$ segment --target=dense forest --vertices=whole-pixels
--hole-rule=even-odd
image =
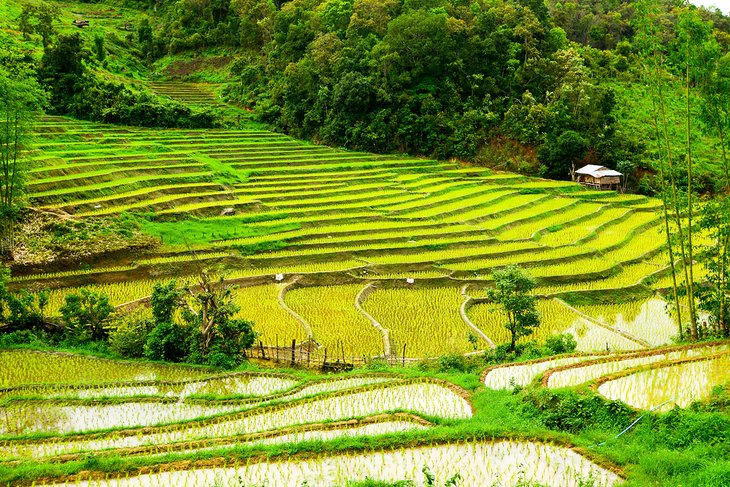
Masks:
[[[646,55],[637,39],[640,29],[637,8],[643,2],[597,1],[586,2],[496,1],[472,2],[446,1],[296,0],[289,2],[235,0],[207,1],[154,2],[149,19],[138,26],[137,39],[141,55],[150,62],[164,55],[223,46],[236,53],[230,67],[236,82],[229,91],[229,99],[253,108],[263,121],[286,133],[324,143],[377,152],[401,152],[476,161],[567,180],[574,162],[603,164],[631,173],[638,167],[649,169],[646,135],[621,122],[622,92],[633,83],[644,84]],[[656,4],[656,36],[662,40],[663,67],[668,80],[682,75],[681,46],[676,27],[684,21],[705,26],[709,66],[720,69],[730,42],[730,20],[718,11],[700,10],[676,0]],[[710,190],[714,183],[708,174],[701,185]],[[702,90],[698,79],[692,95]]]

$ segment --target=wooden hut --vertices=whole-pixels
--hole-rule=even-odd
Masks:
[[[602,166],[594,165],[587,165],[575,171],[575,180],[581,184],[590,187],[602,190],[621,190],[621,178],[623,174],[617,171]]]

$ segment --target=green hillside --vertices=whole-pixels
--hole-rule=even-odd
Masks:
[[[679,2],[368,0],[111,0],[64,2],[6,0],[0,6],[0,435],[0,485],[390,487],[421,486],[525,487],[672,486],[723,487],[730,484],[730,340],[727,250],[730,245],[730,216],[720,142],[727,112],[724,90],[730,20],[718,11],[694,10]],[[598,191],[568,180],[568,170],[587,163],[617,167],[628,175],[622,191]],[[688,167],[683,62],[689,67],[693,164]],[[654,110],[659,100],[666,116],[666,139],[655,140]],[[665,165],[668,143],[675,166]]]

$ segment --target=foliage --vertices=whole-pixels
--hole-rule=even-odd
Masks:
[[[45,48],[38,73],[41,84],[50,94],[51,113],[72,115],[79,118],[102,122],[152,127],[211,128],[217,125],[216,116],[209,112],[195,112],[181,103],[164,99],[145,91],[134,91],[123,84],[100,79],[88,66],[91,62],[91,53],[86,50],[82,38],[79,33],[59,36],[56,43]],[[95,46],[97,59],[103,51],[103,44]]]
[[[165,284],[161,283],[156,283],[153,288],[151,299],[152,316],[155,323],[172,322],[176,310],[179,306],[182,298],[182,291],[178,286],[174,279]]]
[[[726,337],[730,336],[730,303],[728,299],[730,292],[730,265],[728,251],[730,236],[730,197],[725,195],[704,202],[699,222],[699,227],[709,238],[707,244],[701,247],[698,258],[707,270],[706,278],[710,286],[697,286],[695,292],[701,309],[709,313],[709,323],[705,322],[703,333]]]
[[[577,345],[574,337],[570,334],[559,334],[547,338],[545,343],[542,347],[536,341],[530,341],[516,344],[514,350],[510,350],[510,344],[506,343],[498,345],[493,349],[486,351],[483,357],[484,363],[491,365],[528,360],[532,360],[557,354],[574,352]]]
[[[156,324],[146,337],[146,341],[144,347],[144,357],[154,360],[161,360],[173,362],[182,362],[188,357],[190,350],[190,330],[185,326],[170,322],[162,322]]]
[[[137,30],[143,59],[212,46],[241,47],[240,57],[231,64],[241,83],[228,89],[229,98],[255,108],[262,119],[293,135],[369,151],[398,151],[446,157],[474,158],[485,141],[502,128],[522,143],[531,144],[557,139],[564,131],[577,131],[602,162],[612,164],[631,155],[630,142],[616,132],[612,115],[615,106],[611,90],[604,88],[592,74],[593,53],[568,42],[564,30],[554,25],[543,3],[502,1],[466,6],[446,0],[421,4],[395,0],[384,2],[332,0],[315,4],[304,0],[293,0],[282,5],[261,0],[233,0],[228,9],[219,8],[215,2],[185,2],[185,10],[176,9],[174,2],[165,2],[158,14],[160,29],[150,30],[145,19]]]
[[[132,250],[152,248],[159,243],[157,239],[142,233],[136,220],[124,216],[118,217],[100,217],[93,219],[64,219],[40,212],[25,212],[19,224],[19,230],[15,238],[16,250],[13,255],[17,264],[46,264],[50,262],[63,262],[76,266],[82,266],[86,262],[93,261],[94,257],[105,254],[110,255],[121,250]]]
[[[200,274],[198,283],[195,290],[188,286],[185,290],[189,297],[184,303],[184,312],[185,320],[192,326],[198,328],[200,340],[197,345],[200,349],[190,351],[199,353],[204,360],[211,361],[233,367],[241,363],[244,357],[244,350],[252,345],[257,335],[253,330],[252,323],[244,320],[238,320],[233,318],[239,309],[234,300],[234,294],[235,288],[224,283],[222,277],[219,283],[214,283],[205,271]]]
[[[590,428],[614,428],[621,425],[629,425],[636,413],[621,401],[607,401],[598,396],[582,396],[572,390],[554,391],[547,389],[525,391],[523,396],[524,412],[536,416],[550,429],[575,433]]]
[[[50,45],[51,39],[55,32],[53,24],[58,21],[60,14],[60,9],[56,5],[43,2],[37,2],[33,3],[28,3],[24,5],[20,16],[18,19],[19,29],[26,37],[33,33],[41,36],[44,48]]]
[[[70,293],[65,296],[65,303],[60,309],[66,329],[66,334],[80,342],[91,340],[98,341],[108,338],[107,320],[115,309],[109,302],[108,296],[82,287],[77,293]]]
[[[17,56],[9,56],[5,59],[0,58],[0,255],[7,255],[14,246],[14,227],[25,191],[25,181],[31,165],[25,156],[30,147],[33,124],[45,101],[45,95],[34,78],[31,70],[26,68],[24,63],[18,61]]]
[[[118,313],[111,320],[109,324],[109,348],[120,356],[138,358],[143,357],[148,336],[154,326],[154,322],[149,318],[148,314],[142,307],[129,313]]]
[[[37,293],[32,293],[26,290],[22,290],[16,293],[12,293],[7,291],[4,284],[0,283],[0,320],[5,322],[7,326],[4,330],[9,332],[17,330],[34,330],[39,331],[45,328],[46,309],[49,299],[49,291],[41,291]],[[4,278],[0,276],[0,282]]]
[[[527,273],[517,266],[509,266],[503,269],[494,271],[493,276],[495,283],[495,288],[487,291],[488,298],[502,307],[507,315],[507,322],[505,326],[511,334],[511,341],[509,351],[514,351],[517,338],[532,334],[532,329],[540,325],[540,318],[536,306],[536,297],[530,294],[535,286],[535,281]]]
[[[553,354],[571,353],[576,350],[577,344],[574,336],[568,333],[551,336],[546,340],[545,347]]]

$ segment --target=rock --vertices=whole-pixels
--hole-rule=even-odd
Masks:
[[[236,212],[235,208],[230,207],[226,207],[228,208],[225,208],[221,211],[220,216],[232,216],[236,214]]]

